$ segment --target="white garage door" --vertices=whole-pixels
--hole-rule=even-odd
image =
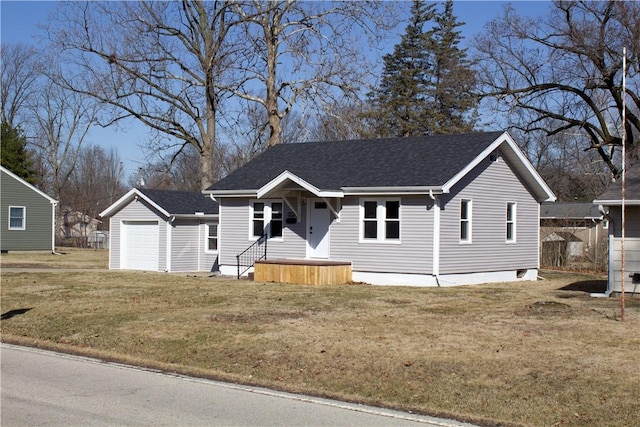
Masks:
[[[159,226],[157,221],[123,221],[121,232],[121,262],[120,264],[122,269],[158,271],[159,263]]]

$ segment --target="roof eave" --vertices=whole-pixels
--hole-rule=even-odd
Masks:
[[[175,214],[169,215],[172,217],[178,219],[217,219],[219,218],[219,214],[197,214],[193,213],[195,214]]]
[[[343,187],[342,189],[345,195],[412,195],[416,194],[420,195],[429,194],[440,194],[444,193],[442,187],[438,186],[400,186],[388,187]]]
[[[599,200],[597,199],[592,202],[596,205],[611,206],[619,206],[623,205],[622,200],[618,199]],[[631,200],[626,200],[625,199],[624,204],[628,206],[640,206],[640,200],[638,199],[629,199]]]
[[[106,209],[99,214],[100,217],[106,217],[111,216],[127,204],[131,202],[131,200],[136,200],[136,198],[141,198],[167,217],[171,216],[168,212],[152,200],[137,189],[133,188],[123,196]]]
[[[256,197],[257,191],[259,190],[253,189],[229,190],[219,190],[216,189],[212,190],[204,190],[203,193],[214,197]]]
[[[59,202],[33,185],[29,183],[25,180],[15,174],[8,169],[3,166],[0,166],[1,170],[8,174],[8,175],[12,177],[25,186],[48,200],[54,206],[58,204]]]

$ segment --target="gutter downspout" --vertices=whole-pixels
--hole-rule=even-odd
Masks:
[[[590,296],[593,297],[609,297],[612,292],[610,285],[612,278],[612,267],[613,263],[612,261],[613,251],[609,250],[608,257],[608,263],[607,288],[604,293],[591,293]],[[598,209],[601,214],[609,221],[609,228],[610,230],[614,229],[614,223],[612,218],[609,214],[609,212],[605,210],[603,205],[598,205]],[[610,250],[611,248],[611,234],[608,234],[608,246]]]
[[[429,191],[429,196],[433,203],[433,232],[432,265],[432,274],[435,278],[437,286],[441,287],[439,276],[440,248],[440,203],[438,198],[433,194],[433,190],[431,188]]]
[[[52,233],[51,240],[52,238],[51,245],[51,253],[55,255],[62,255],[61,253],[57,253],[55,249],[55,239],[57,226],[56,225],[56,208],[58,204],[57,200],[56,202],[51,202],[52,206]]]
[[[170,272],[173,270],[171,269],[172,259],[171,254],[172,248],[171,244],[172,240],[172,223],[176,220],[176,216],[171,216],[169,220],[166,223],[167,227],[166,228],[166,243],[165,268],[164,272]]]

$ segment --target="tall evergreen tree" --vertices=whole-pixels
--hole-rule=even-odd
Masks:
[[[466,132],[473,130],[476,119],[476,110],[478,99],[474,93],[475,77],[471,62],[467,57],[467,50],[459,47],[462,40],[461,32],[456,29],[463,25],[453,13],[453,0],[447,0],[442,13],[436,15],[434,19],[436,25],[427,33],[428,37],[427,49],[431,56],[432,71],[429,75],[432,94],[429,98],[432,103],[429,113],[429,121],[431,125],[430,133],[437,134],[448,134]]]
[[[435,10],[435,4],[428,4],[420,0],[414,0],[411,11],[411,20],[399,44],[395,45],[394,52],[383,57],[384,67],[379,87],[368,95],[371,107],[366,115],[373,133],[380,137],[396,137],[465,132],[473,129],[477,100],[473,94],[475,80],[473,71],[465,49],[459,47],[462,37],[457,28],[462,25],[453,14],[453,2],[449,0],[444,4],[444,9],[440,14]],[[426,32],[425,28],[430,22],[434,25]]]
[[[0,161],[1,165],[33,185],[36,181],[36,176],[30,154],[26,147],[26,138],[20,128],[16,128],[3,121],[0,125]]]
[[[395,46],[392,54],[388,54],[383,57],[384,68],[379,87],[368,95],[372,107],[366,116],[371,122],[372,131],[376,136],[389,137],[411,136],[426,134],[429,130],[421,119],[425,115],[428,78],[427,74],[431,67],[429,54],[425,47],[427,39],[424,30],[425,24],[434,18],[435,5],[419,0],[414,0],[412,5],[410,22],[399,44]]]

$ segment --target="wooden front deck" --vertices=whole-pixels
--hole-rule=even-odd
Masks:
[[[352,267],[351,262],[334,261],[324,260],[304,260],[282,259],[276,259],[272,260],[260,260],[255,262],[254,273],[254,281],[287,283],[298,284],[325,285],[330,285],[345,284],[351,282],[352,278]]]

